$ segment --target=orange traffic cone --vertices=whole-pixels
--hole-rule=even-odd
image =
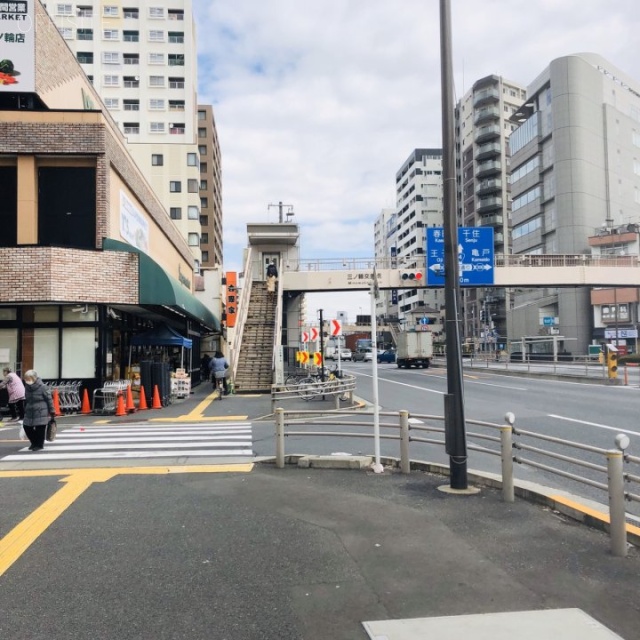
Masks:
[[[140,395],[139,400],[138,411],[143,410],[147,410],[148,408],[144,386],[140,385]]]
[[[160,399],[158,387],[157,385],[154,385],[153,398],[152,405],[152,409],[161,409],[162,405]]]
[[[81,410],[81,414],[90,414],[91,410],[88,393],[87,389],[84,389]]]
[[[54,412],[56,417],[61,416],[62,414],[60,407],[59,398],[59,394],[57,389],[54,389],[53,394],[53,398]]]
[[[123,399],[123,394],[120,392],[117,397],[117,401],[116,410],[115,416],[119,416],[118,417],[127,415],[125,408],[124,397]]]
[[[126,408],[127,413],[132,413],[136,411],[136,408],[134,404],[132,395],[131,386],[129,385],[126,390],[126,405],[125,410]]]

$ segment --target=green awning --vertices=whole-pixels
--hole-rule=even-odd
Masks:
[[[139,304],[146,305],[164,306],[175,309],[197,321],[210,330],[220,331],[220,323],[217,317],[199,300],[179,282],[171,276],[157,263],[145,253],[133,246],[126,243],[106,237],[103,241],[103,249],[106,250],[130,252],[139,254]]]

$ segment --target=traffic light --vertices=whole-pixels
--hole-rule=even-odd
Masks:
[[[613,379],[617,378],[618,362],[618,355],[617,350],[613,350],[610,345],[607,348],[607,365],[608,375],[609,379]]]
[[[418,271],[410,271],[401,273],[401,279],[404,281],[410,280],[411,281],[416,281],[420,282],[423,278],[423,274]]]

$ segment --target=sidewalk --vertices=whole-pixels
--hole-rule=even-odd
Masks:
[[[446,478],[418,470],[407,476],[392,472],[303,469],[291,465],[281,471],[265,461],[248,473],[169,474],[161,481],[152,475],[126,476],[96,486],[92,498],[81,503],[82,519],[75,511],[56,523],[56,536],[45,534],[37,549],[25,557],[18,587],[16,572],[5,574],[0,607],[5,612],[0,631],[11,629],[13,638],[64,638],[72,610],[83,611],[77,637],[142,639],[291,640],[410,640],[436,637],[475,640],[537,639],[602,640],[618,637],[575,611],[551,614],[461,618],[457,616],[578,608],[626,640],[640,638],[640,554],[633,548],[625,559],[611,557],[607,535],[581,525],[545,507],[520,499],[505,505],[498,490],[487,488],[472,496],[451,496],[439,490]],[[117,421],[177,418],[201,409],[205,417],[246,416],[248,420],[269,419],[269,395],[231,396],[203,407],[210,385],[200,385],[189,398],[164,409],[107,419]],[[40,608],[56,614],[24,622],[24,636],[15,630],[22,619],[15,605],[17,594],[38,591],[44,599]],[[110,517],[106,533],[94,528],[87,548],[87,517],[103,523],[105,504],[121,517]],[[44,565],[56,574],[56,589],[38,583]],[[82,560],[102,546],[102,554],[111,554],[108,572],[101,561]],[[91,626],[116,615],[121,633]],[[123,606],[121,599],[137,593],[135,610]],[[311,403],[293,400],[287,408],[309,408]],[[77,575],[83,575],[84,594],[77,594]],[[77,422],[80,416],[61,418],[61,422]],[[133,529],[145,533],[132,540]],[[311,402],[312,408],[333,403]],[[425,618],[411,623],[399,620]]]

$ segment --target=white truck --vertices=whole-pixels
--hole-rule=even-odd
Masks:
[[[413,366],[417,367],[428,368],[433,354],[433,337],[431,332],[413,331],[404,331],[397,334],[396,345],[397,349],[396,354],[396,362],[398,368],[408,368]]]

